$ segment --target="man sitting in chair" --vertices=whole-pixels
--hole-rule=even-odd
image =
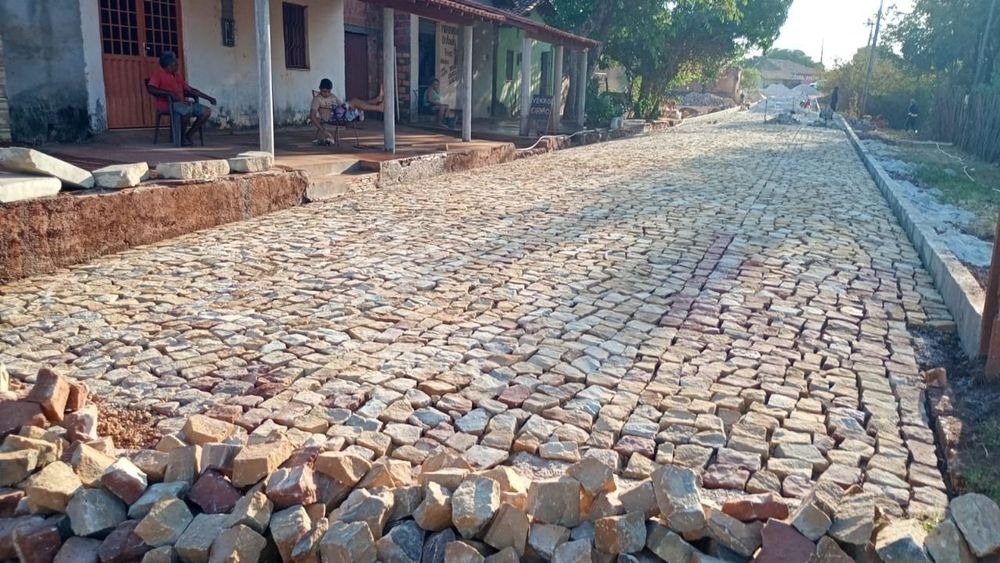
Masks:
[[[211,109],[198,103],[198,98],[203,98],[214,106],[218,102],[215,98],[191,86],[178,73],[178,59],[175,53],[166,50],[159,58],[159,67],[152,74],[148,83],[148,90],[157,97],[156,103],[158,111],[166,112],[171,111],[180,115],[182,119],[182,133],[184,123],[193,117],[194,121],[183,135],[183,144],[188,146],[193,145],[192,134],[198,131],[211,116]],[[187,98],[194,98],[193,103]]]
[[[320,81],[319,91],[314,91],[309,116],[310,121],[317,129],[318,137],[313,143],[320,144],[331,144],[335,143],[335,137],[324,125],[364,120],[364,111],[376,111],[380,112],[384,110],[383,95],[381,91],[377,97],[370,100],[351,99],[348,103],[344,104],[332,93],[332,80],[324,78]]]

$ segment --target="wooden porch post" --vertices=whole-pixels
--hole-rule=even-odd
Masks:
[[[464,71],[463,76],[462,105],[462,138],[463,142],[470,142],[472,137],[473,88],[473,26],[467,24],[464,28],[463,47],[464,47],[463,58]]]
[[[270,34],[270,0],[255,0],[255,14],[257,38],[257,57],[259,65],[259,94],[258,103],[260,150],[274,155],[274,125],[272,87],[271,51]]]
[[[588,66],[588,52],[585,48],[579,51],[579,63],[578,75],[579,85],[577,89],[577,111],[576,120],[580,128],[585,127],[586,111],[585,105],[586,101],[587,89],[589,81],[587,76]]]
[[[383,8],[383,75],[384,111],[384,143],[385,151],[395,153],[396,80],[395,75],[394,8]]]
[[[333,0],[332,32],[334,39],[333,43],[330,47],[330,56],[332,60],[332,71],[333,93],[341,100],[347,100],[346,85],[346,45],[345,22],[345,0]]]
[[[532,74],[531,70],[532,60],[533,40],[522,31],[522,50],[521,73],[520,104],[520,135],[527,136],[530,131],[531,85],[531,80]]]
[[[552,130],[555,134],[559,134],[561,123],[562,89],[564,47],[561,45],[556,45],[554,49],[554,54],[553,89],[551,113],[553,126]]]
[[[419,86],[420,70],[419,35],[419,17],[411,13],[410,18],[409,38],[410,42],[410,80],[409,82],[411,91],[409,96],[410,106],[409,114],[411,123],[415,123],[418,119],[420,100],[420,90]]]

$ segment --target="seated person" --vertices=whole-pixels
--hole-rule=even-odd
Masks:
[[[182,117],[183,144],[189,146],[193,144],[192,134],[201,128],[211,115],[211,109],[200,104],[197,100],[202,97],[213,105],[218,102],[215,98],[192,87],[178,74],[178,58],[172,51],[165,51],[159,58],[159,67],[153,73],[148,82],[148,91],[156,97],[157,110],[163,112],[173,111]],[[183,124],[191,118],[195,119],[186,132],[183,132]],[[193,103],[187,98],[194,98]]]
[[[381,90],[377,97],[370,100],[351,99],[347,104],[342,104],[338,98],[332,93],[332,81],[325,78],[320,81],[319,92],[315,91],[310,110],[309,120],[316,128],[321,138],[316,140],[316,144],[329,144],[335,141],[331,132],[326,129],[323,125],[343,122],[364,121],[364,111],[384,111],[384,96]]]
[[[450,109],[448,105],[442,103],[442,97],[440,87],[440,81],[436,78],[432,80],[430,87],[425,91],[424,100],[425,105],[433,111],[437,118],[436,124],[443,127]]]

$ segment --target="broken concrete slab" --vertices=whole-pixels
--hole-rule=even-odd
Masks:
[[[203,160],[197,161],[162,163],[157,165],[156,170],[158,177],[162,179],[193,180],[210,180],[229,174],[230,170],[228,160]]]
[[[98,169],[93,171],[95,185],[100,188],[118,189],[138,186],[143,181],[147,179],[149,175],[149,167],[144,161],[139,163],[112,165]]]
[[[0,203],[5,203],[51,196],[58,194],[62,186],[61,182],[57,178],[20,174],[4,173],[0,172]]]
[[[273,167],[274,163],[274,156],[269,153],[261,151],[249,151],[238,154],[236,157],[228,159],[231,173],[249,173],[266,171]]]
[[[0,170],[39,176],[47,176],[57,178],[62,184],[83,188],[89,188],[94,186],[94,179],[91,173],[81,168],[33,149],[22,147],[0,148]]]

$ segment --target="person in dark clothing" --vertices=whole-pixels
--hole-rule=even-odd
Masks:
[[[835,86],[831,94],[829,106],[831,110],[831,112],[836,113],[838,108],[839,100],[839,86]]]
[[[904,130],[909,131],[911,130],[915,132],[917,131],[917,121],[919,114],[918,108],[915,99],[911,98],[909,104],[907,111],[907,117],[904,126]]]

